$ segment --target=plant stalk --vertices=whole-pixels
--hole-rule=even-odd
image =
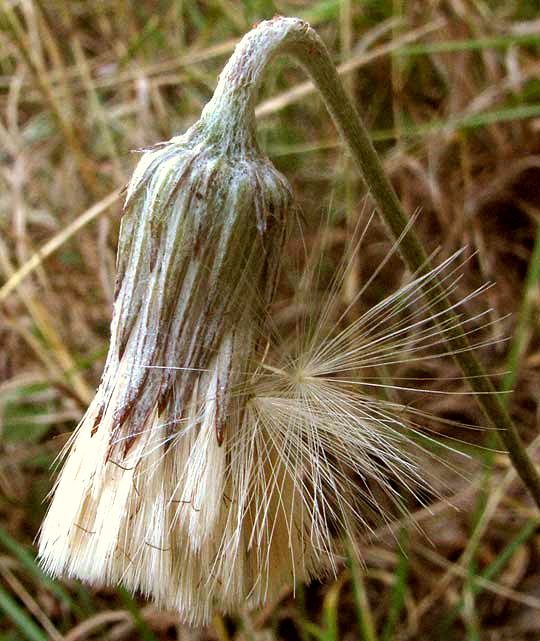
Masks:
[[[210,112],[227,127],[229,123],[228,112],[242,110],[248,135],[254,135],[255,129],[254,105],[266,66],[276,55],[291,54],[307,72],[322,95],[326,105],[363,178],[377,205],[379,212],[395,241],[401,237],[400,250],[402,258],[411,272],[420,275],[430,270],[428,257],[419,239],[411,227],[409,219],[386,175],[368,134],[357,111],[345,91],[324,43],[308,24],[299,19],[277,17],[259,25],[242,39],[221,75]],[[459,364],[487,418],[496,429],[517,472],[540,508],[540,477],[508,413],[489,378],[473,353],[465,333],[440,283],[430,280],[429,285],[423,288],[423,294],[436,321],[445,328],[444,334],[447,345]]]

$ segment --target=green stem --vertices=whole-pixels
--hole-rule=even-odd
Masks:
[[[242,95],[242,104],[250,106],[247,111],[243,108],[242,119],[237,119],[236,123],[244,122],[248,131],[252,130],[254,121],[253,107],[264,69],[272,58],[280,54],[292,54],[305,69],[324,98],[327,107],[344,141],[347,145],[378,207],[380,213],[395,240],[401,237],[400,248],[402,258],[411,272],[419,275],[430,270],[428,257],[419,239],[411,227],[409,219],[386,175],[368,134],[357,111],[345,91],[324,43],[307,23],[295,18],[277,18],[262,23],[255,29],[247,34],[237,47],[234,54],[221,75],[216,98],[222,108],[214,116],[221,119],[229,107],[234,111],[238,108],[238,95]],[[444,334],[448,347],[457,360],[489,421],[497,429],[517,472],[540,508],[540,477],[511,419],[484,370],[472,351],[465,333],[441,285],[431,280],[422,291],[433,315],[444,328]],[[249,99],[245,100],[247,91]]]

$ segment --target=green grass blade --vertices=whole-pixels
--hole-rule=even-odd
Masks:
[[[335,20],[338,14],[340,5],[340,0],[323,0],[323,1],[313,5],[299,13],[299,17],[314,25],[329,20]]]
[[[320,641],[338,641],[339,636],[338,623],[338,606],[340,593],[344,583],[344,576],[335,581],[327,590],[322,607],[322,619],[325,626],[319,626],[309,621],[304,621],[304,634],[301,636],[306,637],[305,633],[314,637]]]
[[[130,613],[137,629],[143,641],[159,641],[141,615],[139,609],[130,593],[125,588],[121,587],[118,588],[118,592],[126,608]]]
[[[6,615],[24,634],[27,641],[48,641],[48,636],[34,621],[28,614],[2,586],[0,586],[0,608]]]
[[[512,35],[462,40],[409,45],[397,50],[393,55],[406,56],[429,55],[437,53],[447,53],[480,50],[491,48],[506,48],[511,46],[528,45],[536,45],[540,44],[540,33],[529,33],[531,34]]]
[[[440,132],[471,129],[479,128],[493,124],[526,119],[540,116],[540,104],[531,104],[505,108],[476,114],[467,115],[446,120],[435,119],[419,125],[404,125],[399,132],[400,138],[416,139]],[[340,143],[333,139],[315,143],[277,144],[270,145],[267,150],[271,157],[276,157],[299,154],[313,153],[338,147]],[[372,139],[377,142],[385,142],[395,140],[397,135],[395,129],[378,129],[370,132]]]
[[[540,104],[529,104],[511,107],[481,113],[462,116],[453,119],[443,120],[434,119],[429,122],[420,125],[404,126],[400,131],[400,137],[416,138],[446,130],[450,131],[462,129],[472,129],[485,126],[492,124],[535,117],[540,116]],[[373,140],[378,141],[386,141],[395,139],[397,133],[393,130],[378,130],[371,133]]]
[[[404,605],[409,566],[409,562],[407,553],[408,545],[408,530],[404,527],[400,530],[399,541],[399,558],[395,574],[395,580],[391,596],[390,609],[381,634],[381,641],[390,641],[392,639]]]
[[[343,582],[342,580],[335,581],[327,592],[323,604],[323,619],[325,623],[326,637],[327,641],[338,641],[338,610],[339,596]]]
[[[12,538],[4,529],[0,527],[0,545],[3,545],[21,564],[28,572],[39,580],[40,584],[61,600],[70,606],[73,611],[79,618],[84,617],[84,613],[80,607],[75,603],[67,591],[55,581],[45,574],[36,562],[34,555],[19,543]]]
[[[305,627],[305,631],[310,635],[319,641],[329,641],[328,639],[327,632],[324,628],[317,625],[307,620],[304,625]]]
[[[509,393],[516,383],[521,361],[530,337],[530,324],[535,296],[536,288],[540,279],[540,225],[537,224],[534,244],[525,280],[517,324],[507,359],[507,365],[506,372],[499,387],[501,403],[506,407],[511,397]],[[475,518],[475,524],[469,541],[468,550],[469,560],[467,570],[467,578],[464,588],[465,595],[453,611],[448,628],[463,608],[466,598],[474,603],[474,598],[478,591],[478,586],[476,581],[477,571],[475,560],[475,553],[481,542],[482,530],[485,510],[490,490],[490,477],[494,462],[494,448],[496,444],[495,434],[491,433],[487,438],[484,464],[485,468],[485,473],[481,491],[477,503]],[[512,542],[506,549],[506,554],[501,554],[493,564],[492,575],[496,575],[508,560],[516,547]],[[472,641],[477,641],[480,637],[480,632],[475,627],[472,621],[467,621],[467,632]],[[522,535],[530,536],[529,527],[525,526]],[[521,539],[518,535],[517,539],[518,545]]]
[[[501,381],[500,391],[504,393],[512,390],[516,382],[521,358],[526,348],[530,333],[530,327],[536,287],[540,280],[540,225],[537,224],[534,244],[525,281],[522,302],[519,312],[517,325],[511,345],[507,361],[507,372]],[[501,402],[507,404],[510,397],[505,394],[501,394]]]
[[[501,553],[480,575],[483,579],[490,580],[494,579],[505,567],[519,547],[527,542],[529,538],[537,532],[540,525],[539,520],[532,520],[523,527],[515,538],[505,547]],[[476,593],[481,592],[484,588],[477,583],[474,587]]]
[[[373,622],[370,608],[366,593],[362,574],[349,545],[348,558],[348,562],[353,590],[354,600],[357,619],[357,626],[359,638],[365,641],[376,641],[376,634]]]
[[[492,580],[498,576],[520,546],[526,543],[530,537],[536,533],[540,525],[539,520],[531,520],[521,529],[517,535],[503,550],[494,561],[487,566],[477,577],[472,577],[471,586],[471,590],[475,596],[479,594],[486,588],[477,579]],[[463,597],[443,621],[441,628],[443,634],[449,631],[450,627],[459,615],[464,604]]]

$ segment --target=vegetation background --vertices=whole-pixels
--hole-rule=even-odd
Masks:
[[[497,281],[480,301],[471,301],[471,312],[489,307],[489,318],[497,322],[492,344],[480,354],[498,384],[534,459],[538,461],[540,209],[540,5],[537,0],[291,0],[287,2],[220,0],[0,0],[0,641],[275,639],[456,640],[540,640],[540,544],[538,515],[489,432],[462,429],[461,424],[485,425],[472,396],[422,397],[420,407],[442,418],[441,437],[459,435],[458,447],[468,451],[471,443],[488,447],[471,451],[471,474],[446,479],[444,500],[433,500],[428,508],[412,503],[410,519],[384,524],[366,538],[364,567],[345,561],[338,578],[309,586],[285,587],[279,600],[258,612],[245,611],[235,618],[216,618],[214,625],[197,631],[122,590],[95,590],[74,582],[51,582],[36,565],[34,544],[52,483],[51,464],[92,397],[106,356],[114,279],[115,246],[121,210],[120,194],[138,158],[132,151],[171,137],[193,123],[212,93],[219,72],[239,37],[255,23],[277,14],[297,15],[311,22],[325,40],[372,134],[407,211],[421,210],[415,227],[430,249],[440,246],[443,257],[467,244],[469,258],[460,287],[466,293],[485,281]],[[270,73],[259,108],[261,145],[292,183],[303,213],[308,251],[317,253],[321,234],[329,238],[328,271],[344,251],[358,215],[370,202],[322,104],[298,67],[279,59]],[[390,247],[375,224],[343,287],[344,300],[373,270]],[[416,373],[455,393],[467,390],[451,361],[440,358]],[[390,275],[375,282],[374,300],[394,288],[404,271],[397,259]],[[287,287],[278,296],[281,313],[287,310]],[[510,340],[496,341],[501,330]]]

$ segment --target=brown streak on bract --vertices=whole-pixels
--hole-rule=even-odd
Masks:
[[[168,195],[166,200],[163,205],[163,210],[165,210],[170,204],[173,199],[189,177],[192,167],[198,155],[194,155],[190,160],[184,168],[182,173],[174,187]]]
[[[218,388],[216,392],[216,402],[214,419],[215,421],[215,429],[217,442],[219,447],[223,444],[224,438],[224,427],[222,417],[222,402],[223,402],[221,390],[218,382]]]
[[[160,392],[160,397],[158,401],[158,415],[160,416],[164,414],[166,409],[170,402],[172,397],[172,387],[170,387],[164,392]]]
[[[123,453],[123,457],[125,458],[128,454],[131,448],[134,444],[136,440],[136,433],[133,433],[128,435],[124,442]]]
[[[101,422],[103,416],[104,410],[103,406],[102,408],[101,406],[94,420],[93,427],[92,425],[90,437],[91,436],[92,438],[97,432]]]

